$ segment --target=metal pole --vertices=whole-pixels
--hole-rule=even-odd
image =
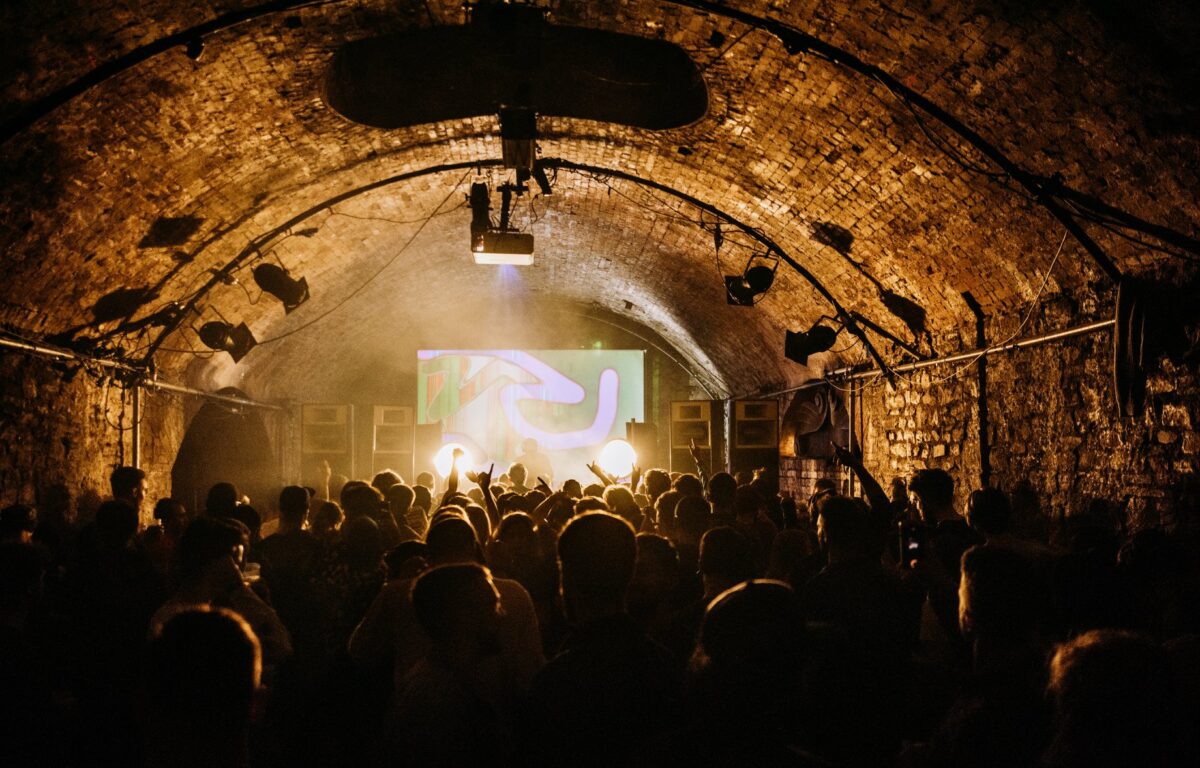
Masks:
[[[855,449],[856,405],[856,382],[852,380],[850,383],[849,396],[849,422],[848,449],[852,454]],[[855,475],[853,469],[847,468],[849,478],[848,491],[848,495],[852,497],[855,495]]]
[[[73,351],[51,347],[36,343],[0,337],[0,348],[6,348],[50,359],[65,360],[97,365],[104,368],[141,375],[146,373],[144,369],[125,362],[85,356]],[[152,389],[199,397],[228,404],[272,410],[287,410],[280,406],[231,395],[222,395],[146,377],[140,382],[141,386]]]
[[[140,444],[141,440],[141,406],[142,386],[136,383],[132,386],[132,402],[133,420],[131,430],[131,465],[135,468],[140,468],[141,456]]]
[[[977,358],[1024,348],[1039,346],[1050,342],[1099,332],[1115,326],[1115,320],[1109,319],[1057,331],[985,348],[927,360],[906,363],[891,367],[892,371],[899,373],[911,372],[935,366],[973,360]],[[850,381],[874,377],[882,374],[879,368],[861,368],[854,366],[847,366],[830,372],[820,379],[813,379],[799,385],[767,393],[751,393],[733,399],[752,399],[774,397],[824,385],[829,378]]]
[[[134,367],[126,363],[99,358],[90,358],[69,350],[64,350],[46,346],[32,342],[27,342],[8,338],[0,337],[0,347],[26,352],[40,356],[55,359],[91,362],[105,368],[133,371]]]
[[[189,387],[156,380],[147,380],[144,385],[153,389],[200,397],[212,401],[235,405],[275,411],[283,411],[287,409],[281,406],[232,395],[225,395],[207,392]]]

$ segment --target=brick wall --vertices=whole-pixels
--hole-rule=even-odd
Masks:
[[[46,361],[21,354],[0,351],[0,503],[44,503],[57,485],[66,489],[84,518],[109,494],[108,476],[115,464],[131,462],[132,401],[127,397],[122,429],[117,428],[122,409],[119,389],[80,371],[71,381],[64,380],[63,372]],[[154,499],[170,494],[170,468],[182,434],[184,413],[178,398],[152,394],[145,397],[142,424],[142,465],[147,473],[147,502],[143,509],[143,523],[148,522]]]
[[[780,490],[800,501],[807,499],[814,492],[816,482],[821,479],[833,479],[845,492],[849,491],[846,481],[846,474],[830,461],[819,459],[809,459],[789,457],[780,457]]]
[[[1200,442],[1195,426],[1200,415],[1200,382],[1194,370],[1165,361],[1150,373],[1146,411],[1141,417],[1118,417],[1112,392],[1111,337],[1108,331],[989,357],[988,362],[988,406],[991,484],[1013,494],[1016,510],[1030,528],[1067,516],[1098,514],[1129,530],[1154,525],[1192,530],[1198,523],[1194,504]],[[973,364],[957,369],[948,365],[918,373],[890,388],[881,384],[867,389],[863,395],[865,460],[868,467],[882,483],[925,466],[945,469],[956,478],[956,502],[961,509],[970,490],[979,487],[980,461],[977,371]],[[1051,307],[1031,324],[1025,335],[1067,326],[1071,316],[1063,307]]]

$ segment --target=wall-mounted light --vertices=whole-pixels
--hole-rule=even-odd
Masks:
[[[823,325],[819,321],[806,332],[799,332],[787,331],[785,338],[784,356],[788,359],[803,365],[808,365],[809,356],[818,353],[827,351],[831,349],[841,329],[836,329]]]
[[[201,326],[198,332],[201,341],[211,350],[228,352],[236,364],[258,343],[245,322],[235,327],[225,321],[212,321]]]
[[[285,313],[289,313],[307,301],[309,297],[309,289],[305,278],[293,279],[286,270],[274,264],[264,263],[254,267],[253,274],[255,281],[262,290],[280,300],[284,304]]]
[[[751,256],[742,274],[725,276],[726,298],[729,304],[739,306],[751,306],[772,286],[779,260],[768,253],[760,255],[756,254]]]

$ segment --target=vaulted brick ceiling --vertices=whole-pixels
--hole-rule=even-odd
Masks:
[[[286,318],[278,302],[258,297],[246,258],[233,285],[217,284],[154,358],[161,369],[201,383],[241,383],[261,394],[299,395],[318,378],[286,375],[293,370],[363,371],[403,340],[421,345],[469,343],[473,326],[483,341],[536,326],[530,342],[550,345],[565,316],[617,323],[664,343],[712,390],[732,394],[806,379],[814,372],[782,359],[783,334],[833,312],[817,290],[783,264],[767,297],[755,308],[727,307],[719,274],[741,272],[754,241],[727,224],[720,256],[714,253],[713,217],[668,194],[600,174],[558,173],[553,196],[522,199],[516,218],[537,236],[538,263],[503,281],[497,269],[475,267],[467,252],[469,168],[426,173],[327,204],[328,200],[388,178],[440,166],[495,161],[501,154],[497,119],[487,116],[385,131],[352,123],[324,105],[320,84],[334,50],[347,41],[419,26],[463,23],[460,0],[332,0],[264,14],[206,35],[198,61],[178,44],[108,76],[40,116],[31,106],[136,50],[256,3],[95,0],[9,4],[3,12],[5,88],[0,116],[15,132],[0,148],[0,240],[8,288],[0,301],[0,324],[29,338],[93,339],[136,356],[159,331],[135,323],[172,301],[184,301],[266,232],[262,256],[308,278],[313,299]],[[789,55],[777,37],[736,20],[668,1],[548,1],[552,22],[665,39],[690,52],[710,92],[708,114],[682,129],[651,131],[582,120],[543,118],[540,155],[647,178],[716,207],[775,240],[840,302],[908,340],[913,333],[882,301],[886,291],[917,303],[942,350],[972,323],[962,292],[969,291],[990,315],[1019,314],[1035,296],[1065,230],[1013,183],[965,168],[945,148],[961,154],[966,165],[998,170],[951,132],[928,118],[923,125],[887,87],[815,55]],[[727,7],[786,23],[877,65],[962,120],[1018,164],[1195,238],[1200,162],[1188,76],[1167,54],[1197,28],[1185,2],[1160,4],[1154,15],[1123,21],[1113,11],[1140,5],[1108,0],[1091,12],[1076,3],[737,0]],[[234,367],[224,355],[200,358],[181,350],[200,346],[191,327],[219,317],[248,324],[264,344]],[[1107,296],[1112,283],[1074,240],[1068,237],[1045,291]],[[1092,226],[1092,235],[1126,274],[1168,273],[1182,264]],[[134,306],[130,332],[109,336]],[[860,346],[840,353],[845,360],[863,359]],[[310,208],[314,212],[288,229],[279,227]],[[503,172],[484,167],[481,174],[497,183]]]

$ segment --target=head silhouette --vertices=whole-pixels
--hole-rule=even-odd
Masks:
[[[973,491],[968,498],[966,519],[970,526],[984,536],[992,536],[1008,532],[1011,515],[1011,508],[1008,497],[999,489],[990,487]]]
[[[158,521],[168,536],[177,540],[186,528],[189,522],[190,517],[186,508],[181,502],[170,498],[162,498],[156,502],[153,513],[154,519]]]
[[[846,496],[830,495],[821,499],[817,506],[817,520],[818,538],[825,549],[830,561],[854,559],[871,556],[875,542],[874,533],[868,512],[858,500]]]
[[[953,507],[954,485],[953,479],[946,471],[939,469],[922,469],[916,471],[909,480],[908,489],[910,497],[922,519],[928,523],[935,523],[940,520],[954,517]]]
[[[628,522],[618,516],[603,512],[588,512],[571,520],[561,533],[558,542],[562,594],[568,620],[575,623],[624,613],[626,594],[634,571],[637,550],[634,530]]]
[[[707,496],[714,508],[727,512],[732,510],[735,496],[738,490],[738,483],[732,475],[724,472],[720,472],[713,475],[708,482]]]
[[[348,521],[361,516],[374,517],[378,516],[384,503],[382,494],[370,485],[363,484],[352,487],[348,486],[342,493],[343,501],[342,506]]]
[[[1052,660],[1048,688],[1055,706],[1056,734],[1044,761],[1047,765],[1064,768],[1183,765],[1181,741],[1186,726],[1180,720],[1173,673],[1164,650],[1148,638],[1133,633],[1110,630],[1092,630],[1059,647]]]
[[[647,471],[644,476],[643,481],[646,493],[650,498],[652,502],[664,493],[671,489],[671,482],[669,474],[663,469],[655,468]]]
[[[743,582],[721,593],[708,605],[691,665],[693,683],[702,707],[728,727],[749,728],[758,733],[770,731],[778,724],[773,720],[794,709],[802,688],[800,671],[804,665],[805,623],[793,590],[782,582],[758,579]]]
[[[203,577],[215,567],[228,566],[236,567],[240,555],[239,548],[244,548],[248,542],[248,533],[243,525],[232,519],[205,517],[195,519],[183,533],[178,550],[178,564],[181,578],[186,581],[192,581]]]
[[[527,478],[526,468],[522,463],[518,462],[511,465],[507,473],[511,481],[514,486],[524,486]]]
[[[477,563],[481,560],[478,542],[474,529],[461,513],[439,513],[439,517],[435,517],[426,535],[425,541],[430,562],[436,565],[442,565],[450,563]]]
[[[501,649],[499,638],[501,610],[499,596],[488,569],[473,562],[436,566],[418,577],[412,589],[412,604],[417,620],[433,644],[434,652],[452,662],[464,662],[498,653]]]
[[[721,526],[707,531],[701,540],[700,547],[699,569],[704,583],[706,596],[711,598],[730,588],[755,576],[755,564],[753,548],[745,536],[730,526]]]
[[[110,475],[110,487],[114,498],[126,502],[136,510],[140,510],[141,505],[145,495],[146,485],[145,480],[146,476],[144,471],[138,468],[127,466],[117,466]]]
[[[304,488],[299,486],[287,486],[280,491],[279,502],[279,511],[282,524],[295,528],[301,528],[304,524],[309,512],[310,499],[308,491]]]
[[[389,488],[386,494],[387,501],[392,512],[396,516],[398,520],[402,520],[412,506],[415,498],[415,494],[412,488],[402,483],[397,483]]]
[[[146,723],[145,733],[147,764],[153,766],[209,766],[245,764],[253,698],[261,676],[261,653],[259,642],[246,622],[234,613],[221,608],[191,607],[169,618],[147,648],[143,677]]]
[[[393,470],[389,469],[385,469],[378,473],[372,478],[371,485],[382,494],[386,496],[388,490],[393,486],[402,482],[400,475]]]
[[[207,515],[221,517],[229,517],[233,515],[239,500],[239,494],[233,483],[222,482],[212,485],[206,497],[205,511]]]
[[[962,557],[959,596],[959,610],[960,628],[966,638],[990,642],[1018,642],[1031,639],[1039,619],[1042,592],[1036,580],[1033,567],[1023,556],[1010,550],[994,546],[981,545],[968,549]]]

